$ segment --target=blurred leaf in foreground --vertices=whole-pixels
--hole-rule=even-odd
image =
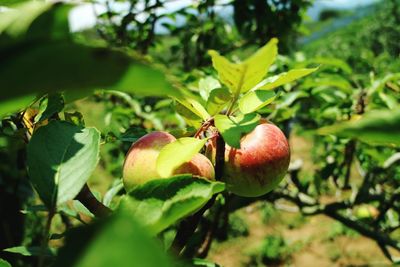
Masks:
[[[160,245],[148,235],[144,229],[138,224],[128,210],[122,209],[112,216],[102,221],[98,221],[94,224],[70,230],[66,238],[66,245],[61,249],[54,265],[58,267],[108,267],[112,266],[125,267],[169,267],[176,266],[162,250]]]
[[[161,71],[150,66],[142,59],[125,51],[108,49],[103,47],[94,47],[75,42],[71,36],[68,23],[68,13],[72,6],[60,3],[55,4],[42,2],[28,2],[6,11],[2,12],[0,19],[0,77],[2,84],[0,98],[1,106],[5,105],[10,106],[8,102],[35,93],[46,93],[59,91],[72,90],[82,96],[82,92],[89,94],[96,89],[112,89],[130,92],[142,95],[161,96],[169,95],[174,96],[179,96],[180,92],[172,87]],[[0,116],[10,111],[10,108],[0,112]],[[16,106],[12,111],[16,111],[20,106]]]
[[[360,118],[355,120],[339,123],[318,129],[318,133],[322,135],[333,134],[345,137],[355,138],[367,143],[379,145],[391,145],[400,146],[400,107],[395,110],[378,110],[369,112],[365,114]]]
[[[2,259],[0,259],[0,267],[11,267],[11,265],[6,261]]]

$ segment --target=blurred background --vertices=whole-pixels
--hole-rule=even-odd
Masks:
[[[80,42],[97,44],[133,50],[157,65],[192,93],[201,94],[199,82],[212,83],[217,76],[213,69],[207,51],[213,48],[233,61],[243,59],[274,37],[279,38],[279,57],[270,70],[270,75],[301,67],[320,66],[319,71],[308,77],[280,88],[280,96],[274,104],[263,109],[261,113],[283,129],[291,144],[292,156],[289,173],[278,189],[263,197],[255,199],[231,198],[225,206],[218,222],[218,230],[207,256],[212,261],[224,266],[386,266],[400,256],[400,225],[399,221],[400,201],[400,178],[399,149],[394,145],[355,139],[351,136],[315,134],[317,129],[345,121],[355,121],[366,113],[383,110],[390,114],[398,112],[400,98],[400,1],[396,0],[330,0],[201,0],[197,1],[151,0],[102,0],[83,4],[73,9],[69,16],[69,22],[73,37]],[[190,133],[187,122],[176,110],[172,100],[152,97],[143,98],[116,92],[96,92],[91,96],[67,105],[65,112],[87,126],[96,126],[106,141],[102,147],[100,163],[90,181],[90,185],[100,196],[105,194],[120,180],[124,156],[130,145],[139,136],[154,130],[167,130],[178,136]],[[8,142],[4,129],[0,141],[0,168],[3,185],[12,186],[13,190],[4,189],[0,203],[12,201],[17,207],[8,206],[7,219],[3,219],[3,229],[14,229],[14,238],[2,237],[3,248],[19,244],[31,245],[37,243],[43,221],[43,217],[31,215],[21,218],[15,211],[37,202],[22,166],[19,144]],[[175,229],[171,229],[164,233],[166,241]],[[397,130],[381,128],[383,133]],[[377,126],[383,115],[374,119]],[[210,211],[204,225],[215,211]],[[22,225],[32,225],[22,232]],[[21,264],[30,264],[26,259]]]

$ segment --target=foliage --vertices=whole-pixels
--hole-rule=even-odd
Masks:
[[[322,38],[305,46],[305,50],[308,55],[339,58],[350,64],[356,73],[364,74],[371,71],[378,74],[398,71],[399,65],[397,58],[399,53],[400,46],[396,41],[399,37],[399,22],[400,2],[397,0],[391,0],[383,4],[376,4],[368,9],[377,10],[376,12],[371,12],[365,17],[355,21],[349,26],[328,34]],[[369,78],[366,74],[364,78]]]
[[[256,251],[252,252],[251,259],[247,266],[267,266],[273,264],[278,264],[285,260],[288,255],[286,254],[289,252],[289,248],[285,242],[283,237],[279,235],[269,235],[264,238],[262,242]]]
[[[15,266],[218,266],[205,258],[219,229],[231,237],[246,236],[252,226],[232,212],[260,200],[262,220],[268,225],[278,206],[300,211],[289,227],[308,222],[304,216],[323,214],[337,221],[329,237],[358,233],[375,241],[386,257],[395,263],[389,247],[398,251],[400,166],[399,141],[400,76],[398,72],[398,0],[392,0],[364,19],[305,47],[305,53],[278,55],[278,36],[284,52],[291,49],[305,9],[311,1],[230,1],[224,4],[207,0],[172,11],[159,12],[169,3],[158,1],[105,1],[106,11],[98,15],[96,28],[99,35],[94,38],[88,33],[70,33],[68,12],[76,6],[64,3],[25,2],[14,6],[18,1],[1,1],[0,5],[12,7],[0,12],[0,77],[3,89],[0,98],[0,208],[1,215],[0,256]],[[262,118],[272,121],[282,128],[288,138],[301,135],[311,138],[312,168],[307,169],[301,164],[291,164],[286,180],[271,192],[258,198],[243,198],[230,194],[223,182],[224,143],[239,149],[241,138],[257,126]],[[120,180],[124,156],[132,142],[153,130],[168,131],[178,140],[165,146],[157,159],[157,171],[165,178],[150,181],[126,193]],[[280,235],[270,235],[265,238],[250,264],[275,264],[287,260],[294,251]],[[215,167],[216,181],[210,181],[188,174],[171,177],[174,169],[197,153],[208,155]],[[226,18],[218,12],[226,6],[234,11]],[[155,27],[162,24],[167,31],[160,35]],[[368,207],[368,215],[360,214],[359,207]],[[128,10],[119,11],[117,5],[128,4]],[[138,54],[152,55],[153,61],[149,60]],[[3,259],[0,266],[10,266]],[[217,149],[210,150],[215,140]]]

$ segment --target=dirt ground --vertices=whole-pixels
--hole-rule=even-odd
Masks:
[[[329,239],[329,235],[336,222],[322,215],[308,217],[302,225],[290,229],[287,223],[292,219],[295,220],[294,215],[287,212],[280,212],[277,216],[282,218],[264,225],[259,210],[248,208],[240,211],[241,217],[245,219],[249,227],[249,235],[246,237],[241,237],[230,239],[225,242],[214,242],[211,249],[208,259],[219,264],[224,267],[241,267],[246,266],[249,261],[249,253],[255,248],[260,245],[262,241],[267,235],[274,234],[279,234],[283,236],[289,247],[292,244],[301,244],[299,249],[292,254],[287,260],[278,266],[316,266],[320,267],[331,266],[391,266],[390,262],[386,259],[375,242],[369,239],[358,235],[354,236],[339,235]]]

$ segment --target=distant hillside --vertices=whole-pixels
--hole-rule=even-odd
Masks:
[[[378,4],[371,4],[371,5],[360,7],[353,10],[349,10],[337,9],[339,16],[328,20],[322,21],[315,21],[305,24],[306,28],[310,30],[311,34],[307,36],[302,37],[297,40],[300,45],[304,45],[319,39],[320,38],[325,36],[330,33],[342,28],[372,13],[376,10]]]

